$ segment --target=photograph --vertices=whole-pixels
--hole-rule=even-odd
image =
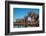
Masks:
[[[14,28],[19,28],[32,27],[39,27],[39,9],[35,8],[13,8],[13,22]]]

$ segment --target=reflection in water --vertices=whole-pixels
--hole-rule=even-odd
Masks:
[[[26,26],[14,26],[14,28],[24,28]]]

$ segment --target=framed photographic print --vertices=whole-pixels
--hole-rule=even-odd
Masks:
[[[40,3],[32,2],[24,2],[12,1],[5,1],[5,35],[9,35],[22,34],[28,34],[32,33],[30,34],[37,33],[44,33],[44,18],[45,14],[44,16],[45,11],[44,13],[45,8],[44,7],[44,3]]]

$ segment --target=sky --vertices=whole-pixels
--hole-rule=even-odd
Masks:
[[[17,18],[16,19],[24,17],[26,14],[27,16],[27,12],[32,11],[30,12],[34,12],[38,14],[39,13],[39,9],[37,8],[13,8],[13,17]]]

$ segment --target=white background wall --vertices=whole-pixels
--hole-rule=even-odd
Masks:
[[[5,34],[5,0],[0,0],[0,36],[5,36],[4,34]],[[14,35],[14,36],[46,36],[46,33],[40,33],[40,34],[24,34],[24,35]],[[28,2],[43,2],[46,3],[46,0],[16,0],[16,1],[26,1],[27,2],[28,1]],[[45,30],[46,30],[46,22],[45,22]],[[45,15],[46,15],[46,9],[45,9]],[[46,8],[46,4],[45,4],[45,8]],[[15,0],[14,0],[15,1]],[[45,18],[46,18],[46,17]],[[45,19],[46,20],[46,19]],[[45,31],[46,32],[46,31]]]

